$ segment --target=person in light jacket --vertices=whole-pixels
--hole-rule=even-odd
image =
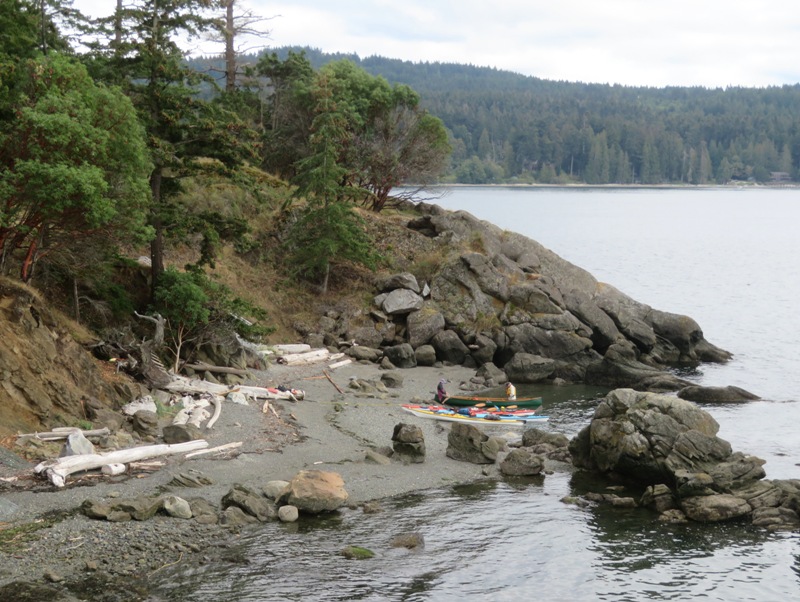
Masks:
[[[516,389],[514,385],[510,382],[506,382],[506,396],[509,401],[517,400],[516,399]]]

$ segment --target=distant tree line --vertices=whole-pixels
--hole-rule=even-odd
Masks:
[[[442,120],[447,128],[453,150],[448,180],[466,183],[484,183],[510,181],[549,183],[581,182],[591,184],[722,184],[738,181],[798,180],[800,163],[800,85],[761,88],[641,87],[549,81],[491,68],[434,62],[416,63],[374,56],[361,59],[357,55],[326,54],[314,49],[304,49],[314,66],[345,57],[370,73],[383,76],[389,81],[409,85],[420,94],[420,105]],[[277,49],[279,57],[298,49]]]

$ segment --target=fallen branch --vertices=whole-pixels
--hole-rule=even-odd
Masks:
[[[183,443],[169,445],[165,444],[137,447],[100,454],[84,454],[64,457],[42,462],[33,469],[36,474],[43,474],[57,487],[63,487],[67,476],[74,473],[99,468],[107,465],[120,463],[124,464],[155,457],[188,452],[208,447],[208,442],[204,440],[196,440]]]
[[[323,373],[326,377],[337,390],[339,393],[344,394],[344,391],[334,382],[329,373],[325,370],[323,370]]]
[[[222,445],[212,448],[196,451],[186,454],[187,459],[202,455],[233,449],[237,448],[242,446],[243,442],[235,442]]]
[[[214,411],[212,416],[206,425],[206,429],[211,429],[219,418],[221,414],[222,406],[222,401],[219,397],[215,397],[210,401],[214,406]]]

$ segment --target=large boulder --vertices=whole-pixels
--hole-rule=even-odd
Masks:
[[[456,460],[478,464],[492,464],[495,460],[489,457],[485,454],[485,444],[490,438],[474,425],[468,424],[454,423],[448,435],[448,445],[446,451],[446,455],[451,458]]]
[[[435,350],[438,360],[455,364],[462,364],[469,353],[469,349],[461,340],[457,333],[451,330],[443,330],[436,334],[432,339],[431,343]]]
[[[288,504],[297,507],[299,511],[314,514],[333,511],[337,510],[347,502],[349,496],[344,487],[344,482],[339,473],[315,470],[302,470],[290,482],[280,499],[282,505]]]
[[[397,458],[405,463],[420,463],[424,462],[426,451],[423,432],[419,426],[405,423],[400,423],[395,426],[392,437],[394,454]]]
[[[384,350],[384,354],[389,360],[394,367],[403,369],[416,367],[417,362],[415,353],[411,345],[407,343],[388,347]]]
[[[407,314],[420,309],[423,307],[423,299],[419,294],[407,289],[395,289],[383,299],[382,306],[383,311],[389,315],[398,315]]]
[[[445,328],[445,320],[443,315],[431,306],[427,305],[421,309],[410,313],[407,318],[407,329],[408,341],[415,350],[422,345],[426,344],[436,335]]]
[[[407,289],[419,294],[421,291],[420,287],[416,278],[413,274],[407,272],[391,275],[379,284],[379,289],[383,292],[389,292],[396,289]]]

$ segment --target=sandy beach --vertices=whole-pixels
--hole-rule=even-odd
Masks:
[[[462,367],[419,367],[402,371],[403,387],[391,389],[380,398],[366,397],[348,385],[351,379],[379,381],[383,372],[377,365],[354,363],[329,373],[333,383],[323,373],[324,365],[297,367],[274,366],[255,375],[253,384],[304,389],[304,400],[271,402],[276,411],[263,411],[261,402],[242,405],[225,402],[219,421],[203,434],[211,447],[242,441],[241,447],[230,452],[187,459],[177,455],[164,458],[165,465],[156,471],[116,477],[68,477],[66,488],[56,489],[40,478],[36,487],[5,487],[0,503],[0,518],[6,528],[29,524],[57,511],[71,516],[19,539],[18,545],[4,546],[0,553],[0,600],[4,586],[16,581],[66,583],[102,573],[110,577],[142,577],[174,562],[201,562],[228,538],[238,534],[218,525],[199,525],[194,521],[158,516],[149,521],[118,523],[88,519],[76,511],[83,501],[169,493],[187,499],[201,497],[216,505],[237,482],[258,491],[270,480],[289,480],[301,470],[314,469],[337,472],[343,477],[351,507],[395,495],[472,481],[498,474],[495,466],[481,466],[446,458],[448,423],[416,418],[403,411],[400,406],[411,401],[429,401],[440,378],[448,379],[448,390],[454,392],[475,373]],[[366,460],[366,450],[390,447],[394,426],[402,422],[419,425],[425,433],[426,462],[408,465],[395,460],[385,465]],[[199,488],[176,487],[170,482],[179,473],[203,474],[212,483]],[[521,428],[491,427],[492,434],[519,439]]]

